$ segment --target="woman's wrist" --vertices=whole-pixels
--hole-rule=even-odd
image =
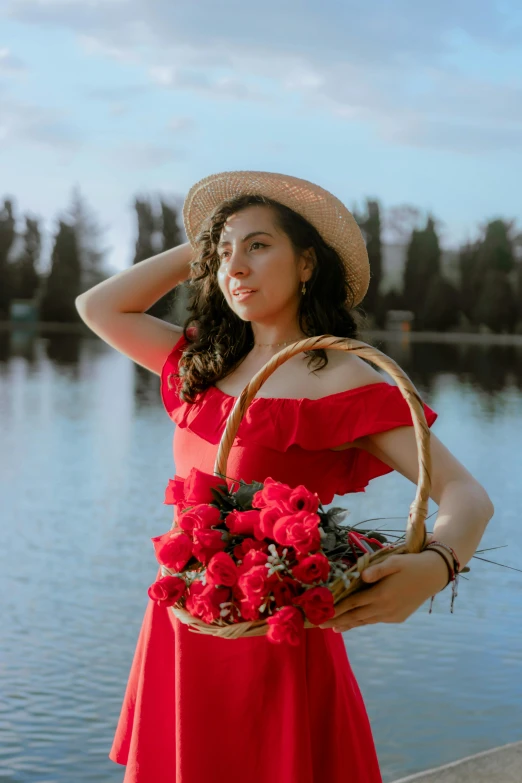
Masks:
[[[449,582],[447,561],[436,552],[431,550],[424,550],[416,555],[424,559],[427,567],[433,575],[433,579],[437,586],[439,585],[436,591],[439,592],[447,586]]]

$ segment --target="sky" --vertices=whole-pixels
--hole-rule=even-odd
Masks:
[[[392,239],[391,209],[408,203],[420,209],[422,219],[430,212],[438,219],[442,246],[450,248],[477,237],[485,221],[501,217],[513,221],[522,232],[522,6],[518,0],[439,0],[435,4],[409,0],[265,0],[255,3],[237,0],[5,0],[0,4],[0,197],[14,197],[18,214],[39,215],[49,238],[71,202],[72,189],[78,185],[103,230],[108,265],[117,271],[131,264],[135,239],[134,198],[138,195],[158,195],[181,202],[192,183],[214,172],[247,169],[280,172],[310,180],[333,192],[350,209],[363,209],[367,197],[380,200],[386,237]]]

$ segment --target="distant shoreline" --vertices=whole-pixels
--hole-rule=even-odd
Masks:
[[[366,330],[361,332],[361,336],[369,340],[380,341],[447,343],[505,345],[522,345],[522,334],[493,334],[470,332],[422,332],[394,330]],[[0,321],[0,332],[13,331],[32,331],[37,332],[81,334],[88,336],[97,337],[84,323],[39,322],[31,323],[4,321]]]
[[[493,334],[469,332],[404,332],[397,330],[382,331],[372,330],[368,330],[360,333],[372,340],[376,340],[410,342],[433,342],[502,345],[522,345],[522,334]]]

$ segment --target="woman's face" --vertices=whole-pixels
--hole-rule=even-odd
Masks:
[[[218,283],[229,306],[242,320],[270,324],[297,314],[298,305],[302,283],[310,279],[313,267],[311,260],[305,255],[298,259],[289,238],[276,224],[273,210],[266,206],[252,205],[229,217],[224,226],[218,246],[219,266],[217,274]]]

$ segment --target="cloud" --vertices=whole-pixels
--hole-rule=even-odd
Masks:
[[[242,101],[247,100],[261,101],[266,100],[266,96],[259,90],[249,85],[247,81],[231,75],[211,74],[203,70],[190,69],[168,65],[149,67],[149,76],[154,83],[165,88],[187,90],[205,95],[207,97],[219,99],[226,98]]]
[[[88,88],[84,90],[84,95],[88,98],[110,103],[110,104],[128,100],[151,92],[151,87],[147,84],[130,84],[126,85],[113,87],[104,87]]]
[[[486,127],[482,126],[478,127],[470,124],[434,120],[430,123],[424,122],[420,124],[412,122],[399,128],[397,132],[398,139],[409,146],[436,148],[471,155],[486,153],[493,149],[504,151],[508,150],[522,152],[522,134],[520,129],[507,127],[503,128],[494,126]],[[393,140],[395,135],[390,129],[386,138]]]
[[[151,169],[160,166],[164,166],[180,159],[185,154],[183,150],[169,146],[162,145],[151,143],[133,143],[114,148],[107,152],[106,157],[111,163],[115,162],[120,164],[121,166],[145,169]]]
[[[12,54],[8,48],[0,48],[0,75],[12,75],[16,76],[25,75],[28,71],[26,64],[19,58]]]
[[[176,133],[194,129],[195,124],[194,120],[190,117],[182,116],[177,116],[170,119],[167,125],[168,130]]]
[[[109,112],[111,116],[117,117],[126,115],[129,111],[129,107],[125,103],[121,102],[114,102],[109,105]]]
[[[373,126],[377,135],[386,141],[404,145],[448,150],[462,153],[487,152],[498,148],[520,151],[522,136],[522,87],[510,84],[504,85],[468,77],[453,71],[426,70],[424,77],[425,82],[422,93],[416,93],[414,101],[408,92],[392,88],[393,75],[390,71],[372,79],[362,74],[357,79],[351,66],[341,66],[327,73],[320,88],[308,90],[304,107],[309,111],[327,111],[347,121],[363,121]],[[465,141],[466,135],[470,140],[469,147]]]
[[[63,163],[67,160],[67,156],[80,148],[83,142],[83,134],[68,120],[66,112],[56,109],[51,109],[15,100],[4,93],[1,97],[2,111],[0,119],[0,141],[3,148],[27,144],[34,146],[49,148],[61,154]]]
[[[428,4],[412,0],[376,0],[370,5],[364,0],[324,0],[320,5],[311,0],[264,0],[262,14],[240,0],[201,0],[197,3],[173,3],[168,0],[157,0],[153,5],[142,0],[89,0],[17,0],[10,5],[10,15],[19,21],[65,27],[76,32],[92,55],[111,57],[119,62],[140,66],[152,87],[195,92],[209,98],[258,102],[282,99],[285,93],[300,96],[304,110],[324,109],[341,119],[367,122],[381,138],[394,143],[464,151],[462,140],[466,128],[474,137],[474,150],[495,150],[502,139],[512,149],[519,149],[516,134],[522,124],[521,90],[517,85],[473,78],[450,62],[463,39],[498,53],[519,50],[522,39],[522,17],[514,0],[446,0]],[[495,118],[496,128],[491,128],[491,117]]]
[[[494,46],[518,46],[522,39],[522,28],[516,14],[517,0],[505,0],[502,6],[495,0],[440,0],[429,5],[412,0],[375,0],[371,5],[364,0],[324,0],[320,5],[314,0],[264,0],[262,14],[239,0],[201,0],[197,3],[172,3],[168,0],[157,0],[154,4],[141,0],[26,0],[12,0],[9,10],[10,16],[24,22],[65,26],[121,53],[138,44],[147,46],[161,44],[167,49],[189,46],[206,53],[207,60],[225,62],[229,54],[239,49],[305,55],[308,59],[335,62],[351,57],[362,63],[385,64],[395,61],[401,63],[414,57],[426,63],[429,58],[449,49],[448,33],[462,29],[474,40]]]
[[[110,87],[84,88],[83,93],[86,99],[100,102],[106,104],[108,112],[112,117],[117,117],[124,116],[129,113],[134,99],[141,96],[151,93],[152,89],[149,84],[130,84],[116,87]]]

